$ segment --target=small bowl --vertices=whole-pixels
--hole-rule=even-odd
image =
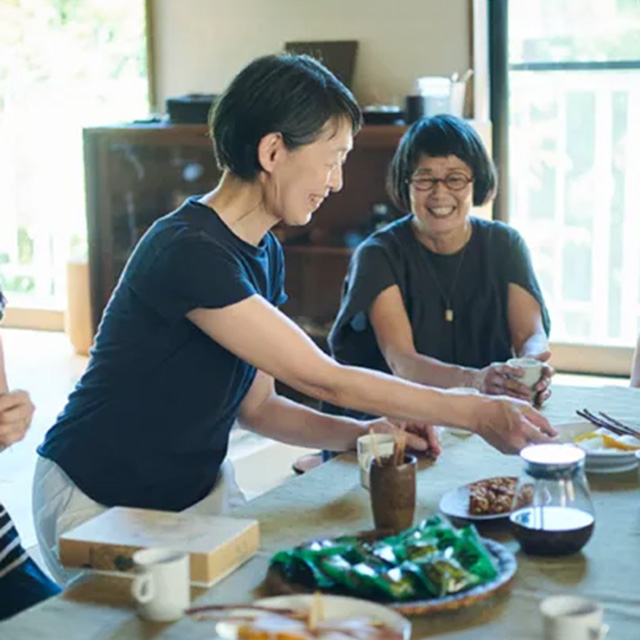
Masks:
[[[594,431],[598,428],[591,423],[585,420],[575,420],[577,421],[572,421],[555,424],[554,425],[559,434],[558,439],[560,442],[573,444],[574,438]]]
[[[589,473],[617,473],[632,470],[640,460],[640,451],[628,451],[612,449],[590,451],[586,449],[586,457],[585,470]],[[572,444],[575,437],[597,430],[596,426],[586,421],[572,421],[553,425],[559,431],[558,442]]]

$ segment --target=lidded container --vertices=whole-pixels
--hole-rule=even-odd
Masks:
[[[594,528],[595,516],[589,488],[584,469],[585,452],[577,446],[566,444],[541,444],[528,446],[521,451],[520,456],[523,462],[523,467],[516,490],[510,518],[513,534],[519,542],[523,552],[534,555],[561,556],[577,552],[589,541]]]

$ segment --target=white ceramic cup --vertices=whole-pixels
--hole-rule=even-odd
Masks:
[[[604,640],[608,631],[608,626],[603,623],[603,610],[600,604],[592,600],[582,597],[561,595],[546,598],[539,606],[543,617],[544,633],[544,640]]]
[[[362,436],[357,439],[357,454],[361,484],[365,489],[369,489],[369,472],[374,449],[373,450],[372,437],[375,437],[378,455],[384,457],[393,455],[394,447],[394,436],[391,434],[375,434],[374,436],[370,435],[366,435]]]
[[[506,364],[512,367],[516,367],[522,369],[524,373],[523,377],[512,376],[513,379],[522,383],[532,388],[538,383],[542,376],[543,363],[540,361],[533,358],[526,357],[509,359]]]
[[[134,578],[131,589],[132,594],[136,601],[139,615],[144,619],[163,622],[175,620],[181,617],[190,604],[190,567],[188,554],[163,548],[150,548],[135,552],[132,557],[137,574]]]

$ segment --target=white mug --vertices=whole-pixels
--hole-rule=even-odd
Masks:
[[[360,477],[360,483],[365,489],[369,489],[369,471],[374,452],[372,441],[372,437],[375,437],[377,453],[381,457],[392,456],[394,451],[394,443],[395,439],[392,434],[375,434],[374,436],[370,435],[366,435],[362,436],[357,439],[357,453]]]
[[[132,557],[137,574],[134,578],[131,589],[132,594],[136,601],[138,613],[144,619],[163,622],[175,620],[181,617],[190,604],[190,567],[188,554],[163,548],[150,548],[134,552]]]
[[[603,608],[596,602],[583,597],[559,595],[546,598],[541,604],[540,608],[543,618],[545,640],[604,640],[609,629],[607,625],[603,623]]]
[[[522,383],[532,388],[541,380],[543,363],[541,361],[528,357],[510,359],[505,363],[511,367],[523,369],[524,374],[522,377],[512,376],[513,379]]]

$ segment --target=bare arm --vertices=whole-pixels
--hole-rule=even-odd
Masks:
[[[446,415],[451,426],[461,426],[472,422],[472,402],[460,402],[453,408],[445,393],[398,380],[385,374],[355,367],[342,366],[318,349],[311,339],[288,318],[259,296],[253,296],[238,303],[219,309],[200,309],[189,312],[188,317],[201,329],[234,354],[264,372],[305,394],[338,406],[351,408],[376,415],[385,415],[404,420],[434,422]]]
[[[510,283],[508,291],[508,320],[514,351],[521,357],[528,356],[539,360],[545,363],[542,370],[542,377],[534,389],[540,394],[545,395],[550,384],[551,378],[556,371],[545,362],[551,357],[547,337],[544,329],[540,304],[528,291],[518,285]]]
[[[423,384],[442,388],[463,387],[473,387],[486,394],[500,395],[505,394],[527,400],[531,399],[531,389],[509,377],[518,371],[502,363],[493,363],[482,369],[465,367],[444,363],[434,358],[418,353],[415,347],[412,327],[398,285],[393,285],[378,295],[370,308],[369,317],[380,349],[391,371],[397,376]]]
[[[321,352],[295,324],[261,297],[254,295],[238,303],[219,309],[197,309],[189,312],[188,318],[213,339],[240,358],[262,371],[315,398],[376,415],[385,415],[413,422],[457,426],[475,431],[503,451],[517,451],[528,442],[546,440],[536,427],[552,435],[556,434],[544,417],[525,405],[500,399],[493,400],[482,396],[458,395],[425,387],[366,369],[342,366]]]
[[[8,392],[8,383],[6,374],[4,354],[2,341],[2,337],[0,334],[0,394]]]
[[[365,434],[366,430],[359,421],[326,415],[277,395],[275,391],[274,378],[259,370],[249,392],[243,401],[238,419],[243,427],[274,439],[290,444],[320,448],[324,447],[334,450],[345,450],[351,447],[359,436]]]
[[[542,315],[539,303],[530,293],[520,286],[510,282],[508,290],[508,321],[512,344],[516,354],[521,357],[528,356],[546,360],[550,357],[547,338],[542,321]],[[547,357],[539,358],[542,354]]]
[[[1,337],[0,338],[0,450],[22,439],[30,425],[34,407],[27,392],[19,390],[9,391],[7,381]]]
[[[355,448],[357,438],[367,433],[371,427],[377,432],[392,432],[396,426],[385,420],[361,421],[345,417],[331,415],[322,413],[278,395],[275,391],[274,381],[272,377],[259,370],[254,381],[242,404],[238,420],[243,427],[265,436],[290,444],[315,448],[327,448],[336,452]],[[418,451],[423,451],[429,448],[437,455],[440,449],[435,434],[426,430],[420,435],[408,433],[407,445]]]
[[[635,351],[632,367],[631,375],[630,386],[640,388],[640,334],[638,340]]]
[[[473,386],[475,369],[444,363],[436,359],[418,353],[415,347],[412,328],[400,290],[397,285],[393,285],[380,293],[374,301],[369,311],[369,319],[373,328],[380,351],[394,375],[425,385],[443,388]]]

